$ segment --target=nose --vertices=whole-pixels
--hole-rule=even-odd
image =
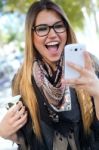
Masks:
[[[48,37],[56,37],[57,35],[57,34],[53,28],[50,28],[50,30],[48,34]]]

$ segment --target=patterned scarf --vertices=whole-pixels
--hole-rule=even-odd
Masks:
[[[37,85],[41,91],[45,96],[49,104],[57,111],[62,111],[71,110],[71,100],[69,87],[66,87],[62,86],[61,81],[61,79],[63,75],[63,60],[62,57],[58,63],[57,61],[56,69],[54,72],[49,65],[42,60],[40,59],[35,59],[34,63],[33,64],[33,75]]]

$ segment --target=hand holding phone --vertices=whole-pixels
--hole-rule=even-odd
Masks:
[[[70,62],[82,67],[84,67],[84,51],[86,50],[86,46],[83,44],[75,43],[77,44],[70,44],[65,46],[64,53],[64,60],[65,58],[64,65],[64,78],[67,79],[71,79],[79,77],[80,73],[79,75],[79,72],[78,72],[72,68],[68,65],[67,64],[66,62]]]

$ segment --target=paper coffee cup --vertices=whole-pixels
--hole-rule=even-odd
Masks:
[[[18,102],[21,97],[21,95],[15,95],[17,96],[9,97],[5,98],[0,104],[0,108],[4,108],[8,109],[12,106]]]

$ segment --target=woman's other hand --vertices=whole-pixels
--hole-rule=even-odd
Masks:
[[[24,125],[27,121],[27,111],[25,109],[25,105],[24,107],[22,103],[20,100],[17,104],[12,106],[7,112],[3,118],[0,122],[0,136],[3,138],[10,139],[14,140],[16,137],[16,133],[20,128],[24,126]]]

